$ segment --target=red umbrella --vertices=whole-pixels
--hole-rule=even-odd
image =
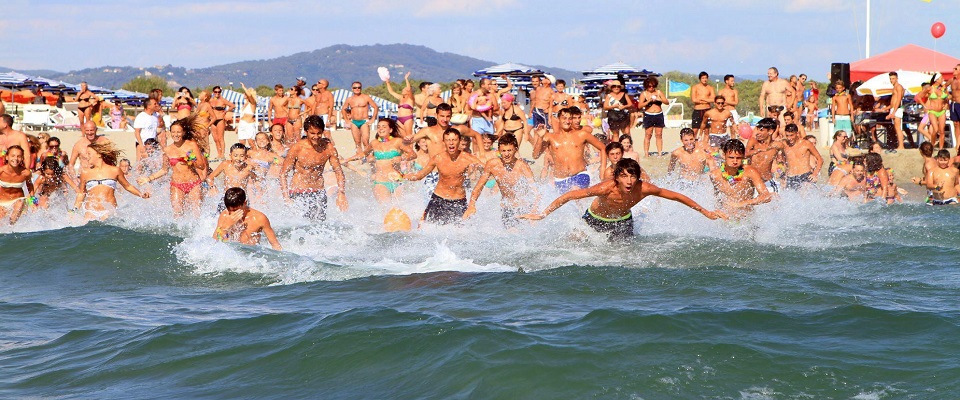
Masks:
[[[22,90],[13,94],[13,102],[18,103],[25,104],[31,104],[36,97],[36,94],[29,90]]]

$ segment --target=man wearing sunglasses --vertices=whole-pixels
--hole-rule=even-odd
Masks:
[[[334,113],[334,99],[332,93],[328,90],[329,82],[324,79],[320,79],[311,89],[311,94],[304,102],[306,116],[317,115],[324,121],[326,129],[322,135],[329,138],[329,127],[335,126]]]
[[[357,152],[363,151],[369,146],[370,128],[376,120],[379,110],[376,104],[369,95],[362,93],[362,84],[358,81],[354,81],[351,86],[352,94],[345,102],[342,112],[343,120],[347,120],[353,136]]]
[[[705,130],[709,137],[708,144],[710,152],[718,152],[721,145],[731,138],[727,127],[729,122],[732,118],[730,111],[726,110],[725,106],[726,102],[724,96],[715,96],[714,104],[715,108],[708,110],[704,115],[704,121],[701,129]]]

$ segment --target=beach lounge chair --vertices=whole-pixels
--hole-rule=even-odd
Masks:
[[[70,103],[64,103],[64,107],[57,110],[57,112],[53,115],[54,129],[61,130],[80,130],[80,121],[78,115],[78,102],[72,102]]]
[[[54,124],[51,118],[54,107],[44,104],[37,105],[33,104],[28,104],[23,106],[23,117],[20,122],[21,126],[24,130],[47,130],[53,128]]]

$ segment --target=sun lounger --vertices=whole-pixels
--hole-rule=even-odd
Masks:
[[[24,130],[47,130],[53,128],[54,124],[51,118],[51,114],[54,108],[45,104],[39,105],[31,104],[23,105],[23,117],[20,122],[21,126]]]

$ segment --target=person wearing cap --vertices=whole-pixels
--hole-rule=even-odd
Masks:
[[[515,99],[512,94],[506,93],[501,96],[501,116],[495,120],[496,132],[498,137],[507,134],[514,134],[519,142],[518,146],[523,143],[523,139],[529,134],[529,127],[527,123],[527,117],[522,108],[513,103]]]

